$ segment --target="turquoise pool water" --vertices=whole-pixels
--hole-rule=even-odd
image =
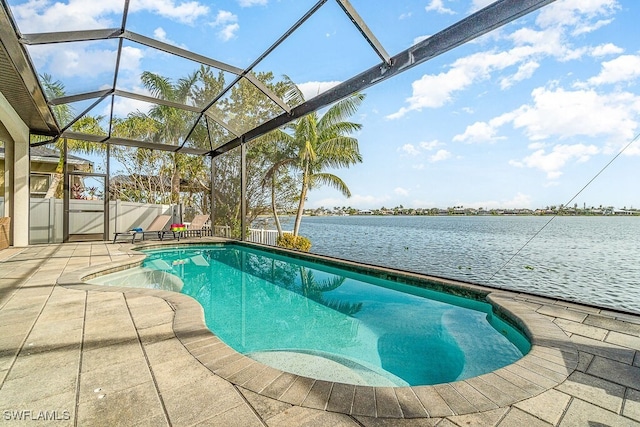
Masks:
[[[125,283],[179,291],[197,299],[204,308],[207,326],[225,342],[236,350],[264,363],[293,373],[340,382],[381,386],[427,385],[460,380],[489,372],[514,362],[529,351],[529,343],[520,333],[492,313],[489,304],[304,261],[232,244],[149,250],[145,252],[148,256],[142,267],[94,279],[94,283],[121,285]]]

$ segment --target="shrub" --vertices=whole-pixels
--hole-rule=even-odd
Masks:
[[[307,238],[303,236],[295,236],[291,234],[285,234],[281,237],[278,237],[277,242],[277,246],[288,249],[291,249],[305,252],[309,252],[311,245],[311,241]]]

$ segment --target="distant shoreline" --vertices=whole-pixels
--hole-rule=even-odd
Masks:
[[[612,207],[586,208],[581,209],[574,207],[570,208],[562,207],[558,208],[554,207],[541,209],[489,209],[491,210],[459,207],[443,209],[436,208],[426,209],[400,208],[388,209],[362,210],[353,208],[349,208],[339,211],[323,209],[311,209],[305,210],[305,216],[640,216],[640,209],[631,208],[627,209],[626,208],[620,209]]]

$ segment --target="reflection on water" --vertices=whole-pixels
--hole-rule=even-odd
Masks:
[[[390,379],[396,385],[416,385],[441,383],[470,377],[494,370],[518,359],[528,350],[528,343],[519,341],[520,350],[489,324],[498,321],[490,314],[489,305],[427,290],[384,281],[353,273],[339,274],[338,270],[292,260],[251,249],[231,245],[150,251],[144,266],[148,268],[161,268],[179,277],[184,284],[181,291],[196,298],[203,306],[208,327],[233,348],[247,354],[293,354],[320,355],[333,363],[348,361],[378,375],[384,382],[370,385],[389,385]],[[499,328],[510,335],[516,332],[502,323]]]
[[[311,239],[313,253],[433,275],[522,291],[640,313],[640,217],[557,217],[543,229],[551,217],[522,216],[436,217],[421,216],[391,217],[354,216],[350,217],[304,217],[300,232]],[[284,222],[283,226],[286,230],[289,224]]]

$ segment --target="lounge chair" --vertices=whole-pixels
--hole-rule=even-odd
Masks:
[[[188,227],[185,234],[191,237],[195,235],[202,237],[204,229],[204,226],[209,220],[210,215],[206,214],[201,215],[196,215],[191,222]]]
[[[164,235],[167,231],[166,228],[168,224],[172,217],[171,215],[159,215],[149,226],[147,229],[135,234],[140,234],[143,241],[148,236],[152,236],[156,237],[160,240],[163,240]],[[134,238],[135,241],[135,235]]]
[[[156,235],[161,241],[164,234],[164,229],[172,217],[169,215],[158,215],[146,229],[140,228],[133,228],[129,230],[122,232],[114,232],[114,238],[113,243],[115,244],[119,236],[125,235],[132,237],[131,243],[135,243],[136,236],[139,234],[142,236],[142,240],[144,240],[145,234]]]

